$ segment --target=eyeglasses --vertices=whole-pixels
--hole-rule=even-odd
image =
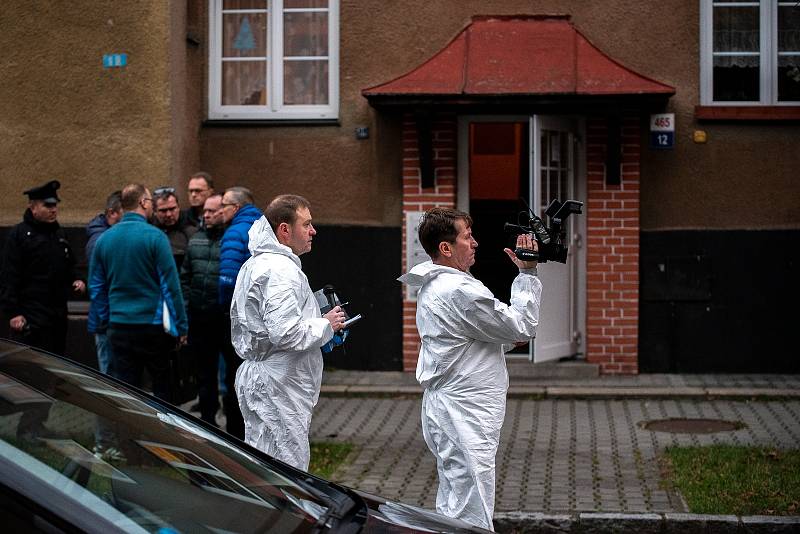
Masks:
[[[222,202],[221,205],[222,208],[224,208],[228,206],[238,206],[238,204],[236,203],[228,203]]]
[[[175,188],[173,187],[160,187],[156,189],[154,189],[153,194],[156,196],[170,195],[175,193]]]
[[[144,197],[140,200],[144,201],[148,201],[152,202],[153,201],[152,197]]]

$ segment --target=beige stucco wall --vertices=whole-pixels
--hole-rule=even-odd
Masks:
[[[242,184],[254,190],[260,206],[277,193],[291,191],[306,195],[313,202],[315,218],[319,223],[397,225],[401,222],[400,115],[374,110],[361,95],[362,89],[406,73],[445,46],[476,14],[569,13],[576,27],[593,43],[623,65],[678,88],[667,109],[677,115],[676,150],[657,153],[645,147],[642,154],[642,229],[800,227],[800,181],[794,179],[800,164],[798,124],[697,123],[693,107],[699,103],[699,4],[698,0],[588,2],[584,0],[404,0],[341,0],[340,121],[334,126],[275,126],[215,127],[203,125],[207,110],[208,3],[204,0],[146,0],[135,2],[82,0],[62,4],[8,0],[0,10],[0,192],[0,225],[17,221],[25,203],[21,190],[55,177],[63,182],[60,221],[80,225],[98,211],[108,191],[136,179],[151,185],[174,184],[183,192],[188,172],[205,169],[215,176],[220,188]],[[127,52],[129,65],[122,69],[102,69],[102,53]],[[707,131],[708,143],[700,145],[690,141],[695,129]],[[370,139],[355,140],[355,127],[370,127]]]
[[[201,156],[202,164],[220,175],[224,184],[242,183],[258,191],[260,203],[277,193],[292,190],[308,196],[316,206],[315,217],[326,222],[400,224],[399,119],[372,110],[359,90],[391,79],[412,69],[442,48],[477,14],[518,14],[569,13],[575,26],[598,47],[626,67],[678,88],[666,111],[677,114],[676,150],[664,152],[651,151],[646,144],[642,154],[642,229],[800,227],[800,182],[792,178],[800,166],[800,154],[796,140],[800,133],[797,125],[726,123],[698,123],[694,118],[694,106],[699,103],[699,4],[698,0],[587,2],[583,0],[522,1],[502,0],[465,0],[387,2],[383,0],[341,0],[341,125],[337,127],[295,128],[205,128],[202,133]],[[372,129],[369,141],[355,141],[352,129],[364,125]],[[695,129],[707,131],[709,141],[702,146],[691,141]]]
[[[32,2],[25,0],[7,0],[0,9],[0,182],[0,225],[18,222],[27,202],[21,191],[51,179],[59,179],[62,185],[59,220],[66,225],[83,225],[102,208],[107,194],[132,180],[155,184],[169,179],[171,160],[170,94],[167,62],[170,25],[168,3],[161,0],[122,2],[111,0],[83,0],[72,2]],[[109,53],[128,53],[128,67],[104,70],[101,56]]]

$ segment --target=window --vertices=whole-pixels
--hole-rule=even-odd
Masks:
[[[771,0],[749,1],[719,0],[701,0],[701,104],[706,105],[796,105],[800,100],[800,2]]]
[[[209,49],[209,119],[336,119],[338,114],[339,55],[338,0],[209,0]]]

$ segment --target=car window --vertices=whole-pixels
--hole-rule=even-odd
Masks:
[[[15,469],[24,469],[28,480],[44,481],[49,491],[58,490],[63,498],[76,500],[107,517],[118,514],[114,524],[123,530],[175,532],[262,531],[268,526],[282,532],[303,532],[311,530],[327,511],[326,501],[293,480],[291,475],[240,449],[190,419],[92,373],[45,354],[0,342],[0,445],[4,457],[15,456]],[[0,467],[4,484],[7,473]]]

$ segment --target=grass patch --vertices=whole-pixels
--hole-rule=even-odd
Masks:
[[[309,472],[326,479],[330,479],[332,475],[339,466],[344,463],[348,455],[353,450],[353,445],[348,443],[330,442],[312,442],[310,445],[310,459]]]
[[[725,445],[715,445],[706,447],[670,447],[666,449],[662,472],[667,486],[679,490],[687,502],[690,512],[702,514],[768,515],[797,515],[800,511],[800,450],[780,450],[769,448],[748,447]]]

